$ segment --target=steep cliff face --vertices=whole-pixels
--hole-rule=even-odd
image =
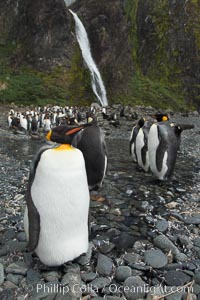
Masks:
[[[200,0],[108,0],[80,0],[72,1],[70,8],[77,13],[85,26],[89,37],[93,56],[99,68],[105,83],[110,101],[134,104],[150,104],[158,106],[179,108],[185,102],[199,105],[200,97]],[[45,74],[35,74],[41,78],[45,87],[44,91],[48,92],[49,77],[51,77],[50,83],[62,87],[62,93],[57,97],[53,97],[53,88],[47,98],[67,98],[64,95],[73,100],[82,99],[92,102],[94,98],[90,86],[89,74],[84,66],[79,48],[74,33],[74,21],[63,0],[47,0],[43,1],[35,0],[2,0],[0,15],[0,50],[11,44],[14,45],[10,61],[11,67],[20,70],[24,65]],[[0,52],[0,61],[3,62]],[[43,75],[48,74],[48,79]]]

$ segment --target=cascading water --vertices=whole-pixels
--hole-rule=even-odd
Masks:
[[[75,2],[77,1],[75,0],[64,0],[67,7],[74,3]]]
[[[107,98],[106,95],[106,91],[99,71],[92,57],[88,38],[87,33],[81,21],[78,17],[73,11],[69,9],[70,13],[73,15],[75,22],[75,27],[76,37],[79,44],[80,48],[81,49],[83,58],[87,66],[90,71],[91,77],[91,82],[93,91],[102,106],[107,106],[108,104]]]

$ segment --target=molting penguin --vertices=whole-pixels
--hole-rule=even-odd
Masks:
[[[101,129],[97,124],[95,120],[87,124],[91,126],[86,127],[75,136],[72,142],[72,145],[82,151],[85,160],[87,176],[89,188],[90,190],[94,190],[100,188],[102,184],[107,168],[107,149],[106,144],[103,133]],[[49,134],[50,141],[58,142],[60,136],[62,139],[63,131],[62,126],[59,126],[52,129]]]
[[[48,146],[41,149],[35,158],[29,180],[26,198],[27,205],[24,218],[24,225],[28,240],[28,246],[30,250],[35,252],[43,263],[49,266],[58,266],[79,256],[83,253],[87,252],[88,246],[88,221],[89,199],[89,193],[84,159],[81,151],[71,146],[72,139],[84,126],[73,128],[65,127],[63,134],[65,144],[57,145],[52,147]],[[60,134],[59,142],[63,144],[63,140]]]
[[[162,122],[156,123],[151,126],[149,133],[148,142],[148,146],[149,158],[150,168],[154,175],[160,180],[169,179],[173,174],[178,150],[180,145],[180,141],[182,129],[179,125],[174,123],[170,123],[166,121]]]

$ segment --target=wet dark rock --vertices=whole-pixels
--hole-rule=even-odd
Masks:
[[[86,281],[86,283],[91,281],[95,279],[97,277],[97,273],[89,272],[91,273],[83,273],[81,274],[81,278],[85,283]]]
[[[176,212],[170,212],[169,215],[179,220],[180,221],[184,222],[184,218],[183,217],[180,213]]]
[[[138,239],[138,237],[131,236],[131,235],[125,232],[122,232],[119,236],[115,237],[111,240],[116,246],[116,248],[120,250],[125,249],[125,250],[131,248]]]
[[[102,289],[110,284],[110,280],[107,278],[103,277],[99,277],[95,279],[90,283],[95,289]]]
[[[166,231],[167,231],[168,227],[168,221],[164,220],[161,220],[157,221],[155,226],[157,230],[163,233]]]
[[[9,246],[8,245],[4,245],[0,250],[0,257],[3,256],[7,255],[9,251]]]
[[[20,242],[16,240],[11,240],[7,242],[7,246],[9,247],[9,251],[12,252],[23,252],[25,249],[27,245],[27,242]]]
[[[27,282],[27,283],[32,285],[37,284],[40,280],[42,276],[41,275],[39,272],[33,269],[29,269],[27,272],[27,278],[26,276]]]
[[[52,271],[50,272],[44,272],[42,275],[45,280],[46,281],[52,282],[50,281],[54,282],[58,280],[59,276],[59,275],[57,271]]]
[[[169,271],[164,275],[166,283],[166,284],[170,286],[181,286],[189,282],[190,282],[191,279],[192,278],[183,272],[181,271]]]
[[[90,243],[89,246],[87,253],[82,255],[77,259],[75,260],[81,265],[85,265],[89,263],[91,259],[93,248],[94,250],[94,246],[93,243]]]
[[[0,262],[0,284],[1,286],[4,281],[4,267]]]
[[[14,300],[14,291],[10,289],[5,289],[1,292],[0,293],[0,299],[3,300]]]
[[[104,255],[100,254],[99,254],[98,258],[97,263],[96,271],[100,274],[104,276],[110,276],[112,272],[113,268],[113,263],[112,259],[111,259],[108,257]]]
[[[194,279],[197,284],[200,284],[200,271],[198,270],[195,271]]]
[[[8,266],[5,271],[7,272],[5,273],[10,273],[20,275],[26,275],[28,269],[26,264],[22,262],[16,262],[18,263],[13,263]]]
[[[25,232],[21,232],[17,234],[17,237],[18,241],[23,242],[27,242],[27,240]]]
[[[6,230],[3,237],[3,241],[9,240],[13,239],[16,235],[16,233],[14,229],[9,229],[7,230]]]
[[[144,285],[145,287],[145,282],[142,280],[140,276],[132,276],[128,278],[127,278],[124,283],[124,293],[127,299],[130,300],[139,299],[144,297],[145,295],[145,290]],[[138,291],[137,289],[138,287]]]
[[[114,246],[116,245],[110,242],[108,243],[106,243],[101,246],[98,247],[98,249],[99,249],[101,253],[106,254],[110,253],[116,246]]]
[[[170,271],[173,270],[183,269],[183,265],[180,263],[170,263],[172,264],[167,264],[164,268],[164,270]]]
[[[141,264],[129,264],[129,266],[133,269],[135,269],[141,271],[149,271],[151,268],[152,267]]]
[[[155,246],[159,248],[165,252],[166,253],[171,250],[172,254],[174,254],[176,261],[180,262],[185,261],[187,260],[187,256],[179,251],[179,250],[167,237],[163,235],[160,235],[153,239],[153,241]]]
[[[145,215],[144,220],[147,224],[152,224],[153,226],[154,222],[155,222],[153,217],[151,216],[146,216]]]
[[[6,279],[16,285],[20,285],[19,284],[24,277],[23,275],[18,275],[8,274],[6,278]]]
[[[64,275],[62,279],[61,284],[65,286],[66,284],[69,288],[68,297],[72,296],[70,297],[72,298],[74,297],[80,299],[82,294],[80,288],[75,289],[74,287],[77,286],[77,287],[81,287],[81,280],[80,273],[69,272]]]
[[[117,267],[115,274],[116,279],[118,282],[122,282],[132,275],[132,271],[130,267],[126,266],[121,266]]]
[[[185,224],[190,224],[199,225],[200,223],[200,216],[198,217],[193,216],[189,216],[185,218],[184,219]]]
[[[154,268],[161,268],[167,265],[168,260],[166,255],[160,250],[148,250],[150,251],[146,251],[144,255],[145,262],[149,265]]]
[[[194,246],[196,246],[200,248],[200,238],[198,237],[197,239],[196,237],[193,241]]]
[[[138,262],[139,262],[139,261],[141,258],[142,257],[138,254],[127,253],[123,258],[126,264],[134,264]]]

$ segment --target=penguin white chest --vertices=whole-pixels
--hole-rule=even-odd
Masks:
[[[72,148],[69,150],[56,150],[56,148],[47,150],[42,154],[36,170],[35,177],[31,189],[31,193],[32,199],[38,211],[40,218],[40,230],[38,246],[35,251],[43,263],[49,265],[60,265],[65,262],[72,260],[88,250],[88,220],[89,198],[89,194],[84,160],[82,154],[78,149]]]
[[[151,127],[149,132],[148,143],[149,162],[151,171],[155,174],[158,179],[163,180],[164,180],[166,174],[168,170],[167,162],[168,156],[168,155],[167,151],[165,151],[162,162],[162,166],[161,170],[158,170],[158,168],[156,160],[157,156],[159,156],[158,149],[160,142],[158,130],[158,125],[154,124]]]

